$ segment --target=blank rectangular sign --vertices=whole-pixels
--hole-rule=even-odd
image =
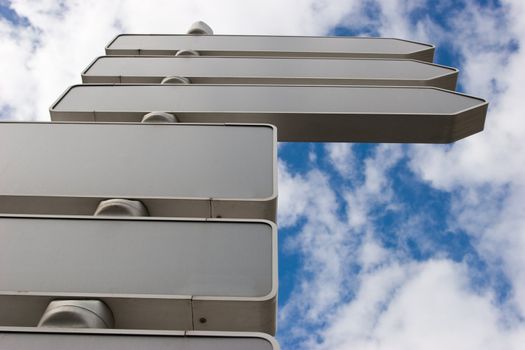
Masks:
[[[245,57],[167,56],[104,56],[96,59],[82,74],[83,83],[159,83],[166,77],[175,76],[188,78],[192,84],[313,84],[335,85],[340,84],[351,85],[434,86],[454,90],[458,73],[456,69],[415,60],[385,59],[306,58]]]
[[[247,331],[259,331],[271,333],[275,332],[276,291],[277,286],[276,231],[275,225],[268,221],[202,219],[198,220],[156,219],[150,218],[132,219],[81,217],[56,217],[0,216],[0,326],[35,326],[49,302],[56,299],[99,299],[106,303],[112,311],[115,319],[115,328]]]
[[[93,215],[99,202],[111,198],[122,198],[140,200],[146,205],[151,216],[206,217],[239,217],[275,220],[277,190],[276,169],[276,133],[274,127],[267,125],[251,125],[139,124],[51,123],[9,123],[0,123],[0,213]]]
[[[157,332],[151,331],[129,332],[122,330],[62,330],[28,328],[5,328],[0,328],[0,348],[12,350],[116,350],[242,350],[278,350],[279,346],[274,338],[268,335],[260,333],[200,332]]]
[[[442,89],[430,87],[331,86],[279,85],[124,85],[76,85],[67,90],[51,108],[51,119],[57,121],[108,121],[129,122],[140,121],[144,114],[153,111],[166,111],[177,115],[181,122],[223,122],[268,123],[277,126],[279,141],[377,142],[449,143],[483,130],[487,107],[485,100]]]
[[[379,58],[411,58],[431,62],[434,54],[434,45],[393,38],[343,37],[281,36],[244,35],[188,35],[166,34],[122,34],[117,36],[106,46],[106,54],[111,55],[172,55],[181,50],[194,50],[205,56],[265,56],[298,57],[356,57]]]

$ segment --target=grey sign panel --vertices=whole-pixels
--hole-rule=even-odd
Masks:
[[[185,220],[150,218],[132,219],[81,217],[48,217],[0,216],[0,326],[36,326],[50,301],[58,299],[97,299],[103,301],[112,311],[116,328],[135,329],[201,330],[275,332],[276,293],[277,287],[276,226],[268,221],[228,220],[211,219]]]
[[[0,348],[12,350],[68,350],[72,349],[81,350],[164,350],[168,349],[173,350],[278,350],[279,346],[274,338],[262,333],[216,332],[179,332],[175,331],[167,332],[144,331],[136,332],[121,330],[87,330],[47,329],[12,327],[0,327]]]
[[[245,35],[212,35],[130,34],[120,34],[106,46],[106,54],[111,55],[171,55],[180,50],[193,50],[204,56],[270,56],[293,57],[357,57],[380,58],[409,58],[432,62],[434,53],[434,46],[427,44],[392,38],[346,37],[277,36]]]
[[[0,123],[0,213],[93,215],[100,200],[115,198],[139,200],[145,204],[151,216],[202,217],[239,217],[275,220],[277,190],[276,169],[276,132],[274,127],[267,125],[244,125],[138,124],[52,123],[7,123]]]
[[[83,83],[159,83],[167,76],[177,76],[189,78],[192,84],[316,84],[335,85],[340,84],[367,85],[433,86],[455,90],[458,72],[456,69],[414,60],[378,59],[311,58],[229,57],[145,56],[104,56],[96,59],[82,74]]]
[[[50,109],[51,119],[55,121],[139,122],[143,115],[154,110],[167,111],[176,114],[181,122],[222,122],[267,123],[277,126],[279,141],[409,142],[414,143],[450,143],[478,132],[483,129],[488,104],[485,100],[438,88],[426,87],[329,86],[275,85],[79,85],[69,88]]]

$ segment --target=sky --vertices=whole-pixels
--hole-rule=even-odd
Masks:
[[[279,309],[277,338],[283,349],[341,350],[418,349],[524,349],[525,339],[525,144],[525,113],[522,104],[525,94],[525,54],[522,49],[525,38],[525,3],[521,0],[495,1],[355,0],[93,1],[6,1],[0,1],[0,120],[49,120],[48,108],[67,87],[80,82],[80,72],[96,57],[104,54],[103,48],[117,33],[184,33],[192,22],[203,19],[219,34],[343,35],[396,37],[436,44],[435,62],[460,68],[458,90],[490,101],[485,131],[451,145],[418,145],[338,143],[279,143]]]

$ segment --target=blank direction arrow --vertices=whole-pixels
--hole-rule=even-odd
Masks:
[[[276,130],[268,125],[196,125],[122,124],[18,123],[0,123],[0,212],[6,213],[93,215],[100,200],[111,198],[124,198],[140,200],[145,204],[151,216],[206,217],[239,217],[275,220],[277,193],[276,164]]]
[[[165,350],[275,350],[279,348],[275,339],[268,335],[260,333],[200,332],[189,332],[179,331],[163,332],[147,331],[105,330],[101,329],[95,330],[76,329],[72,330],[65,329],[5,328],[0,328],[0,348],[12,350],[68,350],[72,349],[83,350]]]
[[[160,34],[156,35],[136,34],[121,34],[111,41],[106,48],[106,54],[111,55],[171,55],[180,50],[193,50],[198,51],[200,55],[213,56],[270,56],[293,57],[357,57],[380,58],[409,58],[432,62],[434,53],[434,46],[427,44],[392,38],[338,37],[314,37],[243,35],[178,35]]]
[[[104,56],[96,59],[82,74],[83,83],[160,83],[166,76],[177,76],[189,78],[192,84],[318,84],[389,85],[434,86],[454,90],[458,73],[456,69],[414,60],[374,59],[309,58],[211,57],[158,56]]]
[[[268,221],[190,220],[149,218],[131,219],[83,217],[54,217],[0,216],[0,324],[4,326],[24,326],[37,324],[50,299],[101,299],[113,313],[116,328],[143,329],[245,331],[275,333],[276,290],[277,288],[276,226]]]
[[[488,103],[482,99],[438,88],[422,87],[323,86],[270,85],[79,85],[69,88],[50,109],[51,119],[57,121],[139,122],[144,114],[157,110],[175,113],[181,122],[216,122],[269,123],[277,126],[279,141],[407,142],[416,143],[450,143],[483,130]]]

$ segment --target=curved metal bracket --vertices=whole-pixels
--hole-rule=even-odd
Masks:
[[[187,32],[187,34],[198,35],[213,35],[214,33],[212,29],[209,25],[202,21],[198,21],[193,23],[190,27]]]
[[[179,122],[178,118],[174,115],[170,113],[159,111],[153,111],[155,112],[151,112],[144,115],[141,121],[143,123],[175,123]]]
[[[197,51],[193,50],[192,50],[186,49],[188,50],[180,50],[175,53],[175,56],[190,56],[188,57],[195,56],[200,56],[200,55]]]
[[[168,76],[163,79],[162,78],[161,84],[191,84],[191,80],[189,78],[178,76]]]
[[[72,328],[114,328],[114,318],[112,312],[106,304],[99,300],[59,300],[50,302],[39,322],[37,327]]]
[[[108,199],[100,202],[94,214],[96,216],[132,216],[136,217],[145,216],[149,216],[149,213],[146,207],[142,202],[134,200],[120,199]]]

